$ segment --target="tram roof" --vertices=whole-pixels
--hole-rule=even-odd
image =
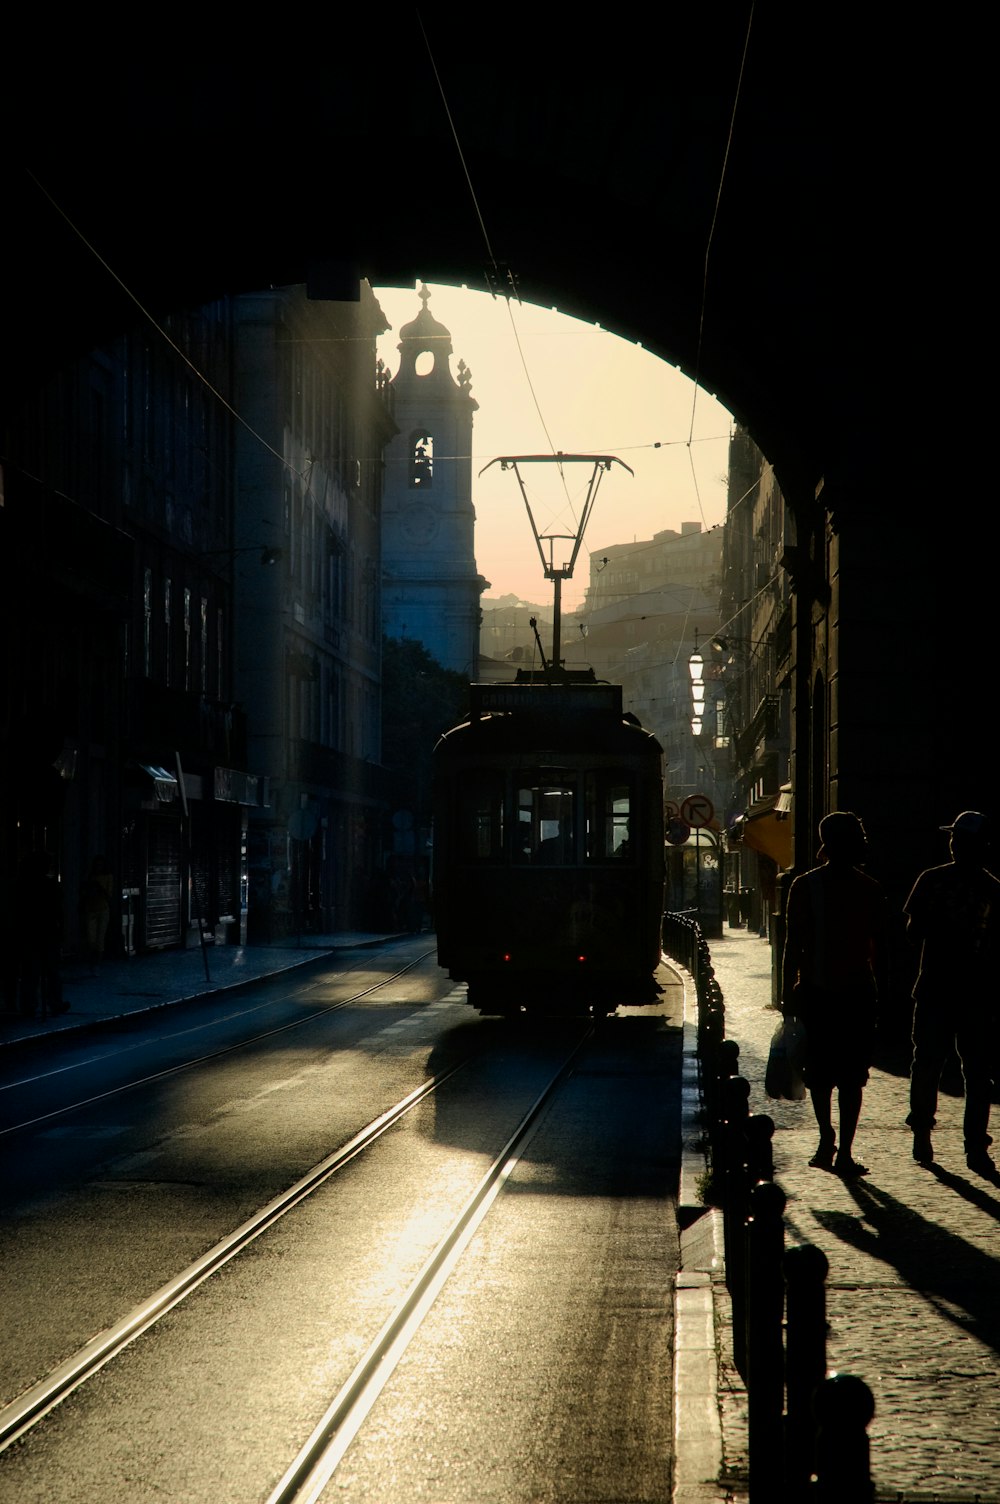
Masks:
[[[633,754],[660,751],[659,743],[636,719],[623,713],[621,685],[592,682],[553,681],[544,683],[470,684],[470,719],[444,733],[437,750],[470,751],[474,745],[477,750],[530,755],[543,748],[585,754]]]

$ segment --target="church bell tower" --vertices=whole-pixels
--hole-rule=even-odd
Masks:
[[[422,285],[420,313],[400,330],[400,367],[391,384],[398,432],[385,451],[386,470],[383,498],[383,627],[387,636],[420,641],[437,662],[474,680],[478,670],[480,596],[488,584],[477,571],[474,550],[475,511],[472,501],[472,429],[477,403],[471,394],[471,372],[459,360],[457,380],[451,373],[452,335],[429,311],[430,292]]]

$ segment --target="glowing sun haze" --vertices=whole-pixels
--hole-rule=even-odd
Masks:
[[[728,439],[733,420],[725,408],[704,391],[676,369],[640,347],[594,325],[536,306],[494,300],[489,294],[430,283],[429,311],[452,332],[452,375],[461,359],[471,368],[471,392],[479,404],[473,431],[473,498],[476,510],[476,565],[490,582],[489,597],[511,593],[543,605],[552,600],[515,475],[496,466],[479,475],[496,456],[562,452],[612,454],[635,472],[633,477],[616,465],[604,474],[573,578],[563,585],[563,605],[569,610],[581,601],[589,578],[589,553],[696,520],[706,529],[724,522]],[[555,465],[524,467],[523,476],[541,533],[574,533],[591,473],[591,465],[564,466],[565,485]],[[379,340],[379,353],[394,376],[399,367],[399,329],[415,317],[421,306],[416,290],[378,287],[375,294],[392,328]],[[555,564],[565,562],[559,551],[573,546],[556,544]]]

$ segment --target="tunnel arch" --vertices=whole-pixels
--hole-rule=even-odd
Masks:
[[[602,24],[599,34],[538,7],[524,31],[495,28],[485,44],[452,15],[428,18],[426,42],[413,15],[322,16],[305,35],[289,20],[274,49],[210,23],[160,39],[154,55],[127,40],[113,53],[85,21],[32,37],[30,20],[11,59],[3,106],[7,151],[2,177],[9,255],[0,329],[3,423],[15,421],[22,392],[135,315],[135,301],[154,312],[264,286],[306,283],[315,296],[352,297],[359,280],[410,287],[421,275],[472,286],[513,275],[521,295],[636,339],[717,394],[772,460],[806,554],[797,585],[805,619],[826,610],[815,584],[835,575],[832,605],[849,659],[837,747],[855,746],[850,776],[836,763],[838,797],[861,808],[891,799],[887,835],[912,850],[914,827],[993,797],[992,749],[986,736],[952,769],[937,704],[975,704],[982,670],[973,650],[957,653],[941,623],[946,599],[959,598],[962,644],[990,637],[995,524],[983,490],[982,406],[974,397],[988,346],[983,313],[992,283],[986,115],[993,93],[989,57],[959,25],[925,29],[850,3],[819,24],[813,12],[745,5]]]

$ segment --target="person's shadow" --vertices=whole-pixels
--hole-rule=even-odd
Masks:
[[[847,1188],[864,1215],[864,1222],[852,1214],[817,1208],[813,1215],[828,1232],[862,1252],[890,1264],[910,1288],[927,1298],[942,1314],[1000,1354],[1000,1303],[996,1294],[1000,1280],[1000,1260],[955,1233],[929,1220],[869,1180],[847,1181]],[[1000,1222],[1000,1190],[978,1185],[935,1164],[928,1169],[942,1185],[954,1191],[978,1211]]]

